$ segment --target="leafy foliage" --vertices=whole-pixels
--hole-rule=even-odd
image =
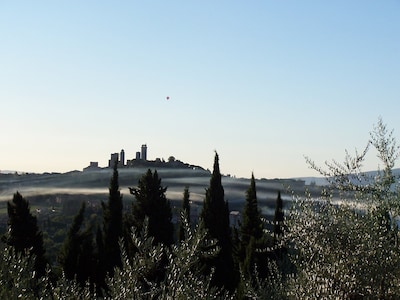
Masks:
[[[51,277],[50,271],[47,269],[44,275],[38,279],[35,275],[34,266],[34,261],[28,256],[20,252],[16,252],[13,247],[7,247],[0,256],[0,299],[24,299],[28,300],[35,299],[96,299],[96,294],[91,291],[87,285],[83,289],[75,280],[69,280],[62,276],[55,282]]]
[[[314,203],[310,201],[299,203],[299,214],[292,214],[290,240],[295,243],[298,253],[294,260],[299,271],[293,283],[294,294],[298,298],[313,295],[318,298],[333,297],[346,298],[359,297],[376,298],[400,295],[399,283],[400,273],[398,266],[400,262],[400,250],[394,241],[397,237],[398,233],[387,226],[388,220],[376,209],[370,210],[362,214],[355,212],[353,208],[344,205],[338,206],[328,201]]]
[[[398,242],[399,232],[395,222],[398,215],[399,197],[395,185],[398,184],[392,174],[392,168],[398,156],[398,148],[380,119],[372,134],[369,145],[376,149],[384,168],[373,177],[361,171],[361,167],[369,148],[352,158],[346,151],[345,163],[341,164],[335,162],[326,164],[329,170],[322,170],[311,163],[312,167],[318,170],[330,180],[333,188],[343,191],[340,201],[328,195],[317,200],[311,199],[309,195],[297,198],[295,206],[290,215],[287,238],[294,246],[293,260],[299,272],[289,280],[288,291],[291,296],[297,298],[362,298],[375,299],[400,298],[400,272],[398,267],[400,262],[400,250]]]
[[[398,180],[393,174],[392,170],[396,161],[400,154],[398,146],[393,136],[393,131],[389,132],[381,117],[370,134],[370,139],[362,152],[356,151],[352,157],[346,149],[345,154],[345,158],[343,164],[335,160],[331,162],[325,161],[326,169],[317,166],[310,158],[306,157],[306,160],[310,167],[325,177],[330,183],[332,187],[344,192],[358,192],[358,197],[362,202],[371,201],[375,204],[378,202],[385,202],[391,206],[398,208],[398,200],[392,197],[397,195],[396,187]],[[383,165],[383,169],[378,165],[378,171],[374,174],[370,174],[362,171],[362,166],[365,161],[371,147],[377,152],[376,156]],[[368,200],[363,196],[367,194],[369,195]]]
[[[115,276],[109,280],[110,299],[220,299],[228,299],[227,295],[212,287],[210,284],[212,273],[204,276],[199,270],[200,258],[214,256],[217,254],[216,242],[207,239],[207,235],[202,225],[197,225],[193,232],[184,217],[182,217],[186,239],[177,245],[175,245],[170,248],[163,245],[154,243],[154,237],[150,236],[148,232],[148,218],[145,218],[142,229],[139,236],[136,231],[132,231],[131,239],[137,250],[133,259],[133,263],[128,259],[125,251],[122,252],[123,262],[123,268],[116,271]],[[159,282],[153,280],[154,271],[163,263],[163,254],[167,252],[168,262],[164,281]]]
[[[40,290],[40,286],[38,281],[35,277],[34,265],[34,261],[22,252],[21,251],[17,252],[14,247],[7,247],[2,253],[0,261],[0,283],[2,288],[0,290],[0,299],[15,299],[20,298],[25,299],[29,299],[29,296],[33,298],[36,296],[38,290]]]
[[[244,289],[243,298],[247,299],[268,300],[280,300],[289,299],[287,291],[287,287],[285,283],[285,280],[282,276],[281,271],[278,266],[274,260],[269,260],[266,265],[266,270],[264,271],[270,275],[264,279],[259,276],[257,265],[251,278],[242,278]]]
[[[181,212],[185,214],[184,215],[188,224],[190,224],[190,195],[189,188],[187,187],[185,187],[183,195],[183,198]],[[184,224],[181,222],[179,225],[178,237],[179,241],[181,241],[185,239],[185,233]]]

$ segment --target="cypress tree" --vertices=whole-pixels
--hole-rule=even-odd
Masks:
[[[190,198],[189,188],[187,187],[185,187],[183,195],[183,199],[182,203],[181,214],[182,214],[186,217],[186,221],[190,226],[190,202],[189,198]],[[181,241],[185,239],[185,230],[184,230],[182,222],[181,221],[179,228],[178,235],[179,241]]]
[[[28,251],[30,256],[34,255],[35,260],[34,265],[37,277],[40,277],[44,275],[47,262],[45,256],[45,252],[42,233],[39,229],[37,223],[37,218],[31,214],[29,202],[18,192],[16,192],[13,197],[12,201],[7,203],[8,215],[8,231],[3,239],[6,243],[14,248],[16,252],[24,254]]]
[[[214,165],[209,187],[206,191],[206,195],[203,204],[203,208],[201,213],[201,217],[208,232],[211,238],[216,239],[220,248],[218,255],[214,258],[205,262],[207,272],[211,267],[215,267],[215,273],[212,282],[212,284],[218,287],[224,287],[232,292],[236,288],[238,277],[234,266],[232,246],[231,235],[231,230],[229,222],[229,209],[228,204],[224,199],[224,190],[222,185],[221,176],[219,165],[219,158],[217,153],[215,153]]]
[[[246,192],[246,199],[244,209],[243,207],[242,219],[240,227],[241,244],[244,246],[249,244],[250,238],[254,237],[256,241],[262,238],[263,232],[263,225],[257,199],[255,179],[253,173],[252,175],[250,185]]]
[[[274,217],[273,224],[274,242],[276,243],[278,239],[283,233],[283,225],[284,219],[283,206],[283,202],[282,200],[280,191],[278,191],[278,195],[276,200]]]
[[[251,274],[255,264],[259,265],[262,259],[261,255],[256,255],[256,246],[263,246],[263,224],[258,206],[254,174],[252,174],[250,184],[246,192],[246,199],[242,215],[242,221],[240,224],[240,242],[238,254],[239,263],[247,276]]]
[[[103,295],[103,290],[107,290],[106,281],[107,272],[105,264],[106,259],[105,254],[105,249],[103,237],[103,233],[100,226],[97,226],[96,235],[96,251],[95,255],[96,259],[96,263],[95,267],[96,271],[94,275],[94,281],[96,284],[96,291],[99,295]]]
[[[80,230],[84,220],[85,204],[83,201],[78,212],[75,216],[66,238],[63,245],[58,259],[60,264],[63,269],[66,278],[72,280],[79,272],[78,258],[79,254],[79,250],[81,243],[81,239]]]
[[[80,235],[81,239],[80,253],[78,259],[79,272],[77,274],[77,281],[83,286],[89,281],[91,285],[91,289],[93,286],[93,282],[97,288],[96,275],[96,262],[97,264],[95,253],[94,241],[93,228],[92,224],[88,224],[86,228],[84,229]]]
[[[168,246],[174,242],[174,230],[172,222],[172,213],[170,203],[167,199],[165,193],[167,189],[161,185],[161,181],[156,170],[153,173],[149,168],[139,181],[137,188],[130,188],[131,194],[135,196],[135,201],[132,206],[132,216],[131,220],[135,229],[139,232],[142,230],[143,225],[146,215],[148,218],[148,234],[153,237],[156,244],[161,243]]]
[[[245,247],[244,252],[245,250],[244,260],[242,264],[242,270],[245,277],[248,278],[255,279],[253,278],[252,278],[254,274],[254,265],[258,265],[256,251],[256,245],[255,238],[251,235],[248,245]]]
[[[83,287],[89,280],[92,284],[95,279],[94,276],[95,264],[92,226],[88,226],[83,231],[82,228],[84,221],[84,215],[86,206],[84,202],[82,202],[80,209],[74,218],[73,222],[69,230],[61,251],[59,257],[59,261],[63,269],[66,278],[72,280],[76,278],[77,282]]]
[[[113,174],[110,180],[108,204],[103,203],[102,201],[103,215],[104,250],[104,259],[105,257],[104,265],[106,272],[113,276],[115,267],[122,268],[121,253],[119,244],[119,240],[122,236],[122,208],[123,210],[122,196],[119,189],[119,176],[117,166],[118,161],[114,163]]]
[[[284,233],[284,220],[283,203],[280,191],[278,191],[278,195],[276,200],[274,217],[273,224],[273,244],[274,242],[276,260],[283,270],[283,272],[287,272],[292,267],[287,256],[287,248],[282,243],[282,237]]]

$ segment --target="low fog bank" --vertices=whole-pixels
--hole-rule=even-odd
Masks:
[[[69,202],[73,199],[91,199],[98,202],[107,201],[109,184],[113,169],[100,169],[100,170],[80,172],[76,171],[65,173],[23,174],[0,174],[0,201],[8,201],[12,199],[14,193],[18,191],[32,203],[36,199],[46,198],[48,202],[53,199],[67,196]],[[209,171],[188,169],[161,169],[157,170],[163,186],[167,187],[167,196],[174,208],[180,208],[184,187],[189,187],[193,210],[200,209],[205,196],[205,191],[209,184],[211,175]],[[287,187],[303,195],[306,181],[298,179],[261,179],[256,180],[258,200],[263,213],[267,215],[273,213],[278,192],[280,190],[285,204],[289,203],[291,196],[286,193]],[[222,182],[225,190],[225,198],[229,203],[230,210],[241,210],[244,204],[246,192],[250,183],[250,179],[223,176]],[[125,204],[133,201],[134,197],[130,195],[128,187],[136,187],[141,176],[146,172],[148,168],[131,168],[127,169],[119,169],[119,180],[120,188]]]

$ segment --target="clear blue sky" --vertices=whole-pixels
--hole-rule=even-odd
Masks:
[[[318,174],[308,168],[303,155],[309,156],[319,163],[332,158],[342,160],[345,149],[363,148],[369,138],[369,134],[380,115],[400,142],[400,0],[374,1],[171,1],[0,1],[0,114],[1,119],[0,170],[15,170],[32,172],[80,170],[94,160],[105,167],[111,153],[124,149],[128,159],[133,158],[143,142],[148,144],[148,159],[175,157],[183,161],[212,169],[214,150],[219,152],[221,172],[249,178],[252,171],[258,178],[292,177]]]

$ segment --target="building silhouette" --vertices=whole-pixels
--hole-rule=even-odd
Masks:
[[[91,161],[89,165],[89,166],[84,168],[83,171],[88,171],[99,170],[100,168],[98,164],[98,162],[95,162]]]
[[[147,161],[147,145],[145,144],[144,143],[141,147],[141,160]]]
[[[125,153],[123,148],[120,153],[120,158],[119,165],[120,167],[124,167],[125,165]]]
[[[112,153],[110,158],[108,166],[109,168],[113,168],[115,163],[118,163],[119,161],[119,154],[117,153]]]
[[[133,167],[136,163],[142,164],[145,162],[149,162],[147,159],[147,144],[142,144],[141,147],[141,151],[137,151],[135,159],[131,159],[131,160],[125,158],[125,150],[123,149],[118,153],[111,153],[110,158],[108,161],[108,168],[113,168],[116,163],[118,167],[118,168]],[[90,162],[89,166],[84,168],[83,171],[89,170],[91,170],[102,169],[98,166],[98,162]]]

